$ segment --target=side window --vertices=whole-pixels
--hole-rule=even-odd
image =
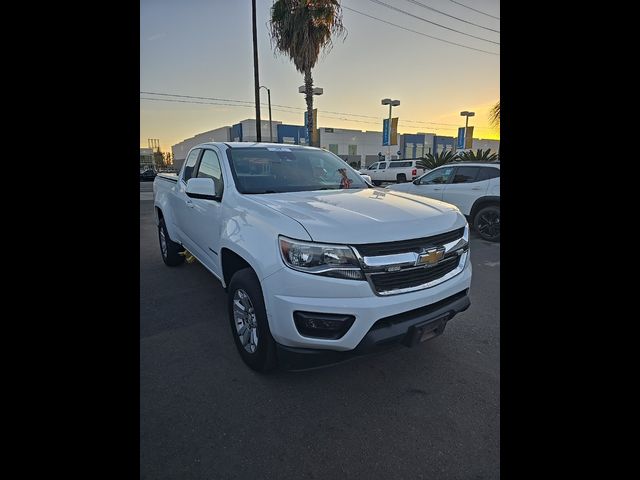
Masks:
[[[213,178],[216,190],[216,195],[221,196],[223,191],[223,182],[221,168],[218,156],[214,150],[205,149],[197,173],[197,178]]]
[[[193,172],[195,167],[201,150],[199,149],[195,149],[190,152],[188,157],[185,162],[183,178],[186,183],[193,176]]]
[[[447,183],[455,167],[445,167],[434,170],[421,178],[420,184],[426,185],[431,184],[442,184]]]
[[[480,181],[487,180],[498,177],[500,177],[500,169],[492,167],[481,167],[477,178],[476,181]]]
[[[454,176],[452,183],[456,184],[459,183],[471,183],[475,182],[476,177],[481,167],[465,166],[460,166],[457,170]]]
[[[385,162],[380,162],[378,168],[381,169],[386,169],[387,163]]]
[[[369,170],[376,170],[378,166],[378,165],[379,164],[375,163],[369,167]]]

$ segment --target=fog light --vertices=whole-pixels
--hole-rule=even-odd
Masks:
[[[354,315],[318,313],[295,311],[293,314],[294,322],[299,333],[304,336],[309,337],[332,339],[340,339],[349,329],[355,320]]]

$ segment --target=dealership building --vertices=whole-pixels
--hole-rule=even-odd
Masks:
[[[382,145],[382,131],[365,131],[325,127],[318,128],[321,148],[331,151],[351,164],[361,167],[368,166],[380,159],[379,154],[392,159],[419,158],[428,153],[438,153],[447,149],[455,149],[456,138],[451,136],[442,136],[432,133],[398,134],[396,138],[396,144],[390,147]],[[231,126],[226,126],[198,134],[172,146],[175,169],[180,169],[190,149],[199,144],[207,142],[253,142],[257,140],[255,119],[247,119]],[[270,133],[268,121],[261,121],[261,142],[270,142],[271,137],[275,143],[304,145],[308,144],[306,126],[284,124],[279,121],[272,121],[272,129]],[[472,148],[490,149],[494,152],[498,152],[499,140],[483,140],[474,138]]]

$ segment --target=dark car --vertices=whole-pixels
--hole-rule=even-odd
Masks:
[[[154,180],[156,176],[156,171],[150,169],[140,173],[140,181],[152,181]]]

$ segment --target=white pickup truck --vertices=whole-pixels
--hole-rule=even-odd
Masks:
[[[333,153],[316,148],[263,143],[205,143],[191,149],[178,175],[159,174],[154,181],[154,203],[161,253],[166,266],[178,266],[189,252],[222,283],[228,294],[227,308],[232,334],[241,357],[250,368],[265,372],[277,366],[287,370],[314,368],[385,349],[397,343],[412,346],[441,334],[450,318],[468,308],[472,266],[469,260],[469,225],[457,208],[446,203],[401,192],[384,191],[367,184],[355,170]]]
[[[372,180],[375,185],[381,185],[382,182],[393,182],[402,183],[413,180],[427,171],[424,168],[420,167],[417,160],[394,160],[392,161],[380,161],[373,164],[365,169],[361,169],[359,173],[368,175]]]

